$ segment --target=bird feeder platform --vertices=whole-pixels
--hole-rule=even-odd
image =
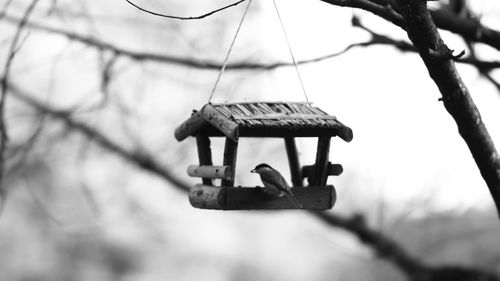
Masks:
[[[198,111],[193,111],[192,115],[175,130],[175,137],[179,142],[190,136],[196,137],[199,165],[191,165],[188,169],[189,176],[202,178],[202,184],[192,187],[189,197],[191,203],[195,208],[226,210],[285,209],[297,209],[290,201],[283,197],[271,197],[257,187],[234,187],[235,170],[239,137],[254,137],[283,138],[291,172],[292,192],[305,209],[324,210],[332,208],[336,199],[335,187],[326,184],[328,176],[339,176],[343,170],[341,164],[333,164],[329,162],[330,141],[332,137],[338,137],[347,142],[351,141],[353,137],[352,130],[343,124],[335,117],[308,103],[282,102],[249,102],[241,103],[206,104]],[[313,165],[300,166],[295,140],[298,137],[316,137],[318,141],[316,159]],[[210,137],[225,137],[225,145],[222,165],[216,166],[212,163],[212,158]],[[221,179],[221,186],[214,186],[213,179]],[[308,185],[303,185],[306,178]]]
[[[191,190],[189,196],[189,200],[192,206],[203,209],[226,210],[259,210],[298,209],[290,200],[285,197],[272,197],[268,195],[259,187],[226,187],[208,186],[200,184],[194,186]],[[334,186],[329,185],[322,187],[292,187],[291,189],[296,199],[300,202],[304,209],[317,210],[322,210],[331,209],[336,201],[336,192]]]

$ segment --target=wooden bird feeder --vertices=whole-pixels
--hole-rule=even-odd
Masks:
[[[257,102],[255,103],[240,103],[206,104],[200,111],[194,111],[192,115],[175,130],[175,137],[179,142],[190,136],[196,137],[199,165],[188,166],[188,176],[202,178],[202,184],[195,185],[191,190],[189,196],[190,202],[195,208],[225,210],[289,209],[296,209],[293,203],[285,197],[270,197],[258,187],[234,187],[235,170],[239,137],[257,137],[284,138],[291,174],[292,190],[295,196],[305,209],[322,210],[333,208],[336,198],[334,186],[326,185],[328,176],[341,174],[343,170],[341,165],[329,163],[330,138],[337,136],[347,142],[351,141],[353,137],[352,130],[340,122],[334,117],[308,103],[274,102]],[[295,140],[296,137],[317,137],[318,141],[315,165],[300,166]],[[225,137],[225,145],[222,166],[213,166],[210,142],[210,137]],[[221,186],[214,186],[213,179],[221,179]],[[303,181],[307,178],[308,186],[304,186]]]

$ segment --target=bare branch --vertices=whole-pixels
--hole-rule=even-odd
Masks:
[[[7,1],[4,5],[1,11],[0,12],[0,19],[4,16],[9,8],[13,1],[14,0],[7,0]]]
[[[170,15],[156,12],[143,8],[129,0],[124,0],[126,1],[131,5],[140,10],[141,11],[145,12],[152,15],[166,18],[182,20],[193,20],[202,19],[206,17],[210,16],[216,13],[237,5],[247,0],[241,0],[225,6],[214,10],[203,14],[199,16],[192,16],[186,17]]]
[[[371,1],[367,0],[320,0],[323,2],[338,6],[344,7],[348,7],[361,9],[372,13],[385,19],[404,29],[405,29],[403,20],[402,16],[398,13],[389,5],[380,5]]]
[[[6,192],[3,182],[3,178],[5,166],[5,151],[8,140],[8,135],[5,120],[5,106],[8,87],[8,82],[10,74],[10,70],[15,56],[19,47],[18,45],[21,39],[21,34],[31,14],[39,0],[32,0],[30,4],[27,8],[21,20],[19,21],[16,32],[10,46],[4,69],[4,74],[1,81],[0,98],[0,198],[1,201],[5,200]],[[7,2],[6,7],[11,3]],[[3,201],[1,205],[3,206]]]
[[[439,10],[430,11],[431,16],[437,27],[457,34],[464,38],[474,42],[478,42],[486,44],[500,51],[500,32],[487,27],[481,24],[479,21],[461,17],[446,10],[441,9]]]
[[[451,12],[443,9],[431,10],[430,14],[437,27],[454,33],[472,41],[483,43],[500,50],[500,32],[483,25],[478,21],[468,18],[461,17]],[[395,24],[403,29],[407,29],[401,15],[401,8],[399,3],[395,0],[320,0],[333,5],[339,6],[356,8],[370,12]]]
[[[119,155],[127,161],[143,169],[158,175],[177,188],[185,191],[190,189],[188,185],[174,176],[164,165],[158,162],[154,158],[142,151],[130,151],[116,143],[100,132],[95,128],[91,127],[80,121],[74,119],[68,112],[55,109],[37,100],[10,82],[8,86],[12,95],[42,113],[54,119],[62,122],[70,129],[77,132],[94,141],[102,147],[109,151]]]
[[[365,43],[369,46],[371,41],[374,45],[378,44],[391,45],[403,52],[417,52],[416,48],[411,44],[406,41],[393,39],[385,35],[380,34],[375,32],[364,25],[361,22],[358,17],[353,17],[353,26],[358,27],[366,31],[371,35],[373,39]],[[480,72],[494,70],[492,69],[500,68],[500,61],[486,61],[477,59],[477,58],[472,51],[468,57],[455,57],[454,60],[456,63],[467,64],[476,67]]]
[[[404,272],[410,276],[422,271],[426,270],[426,266],[420,261],[406,252],[397,242],[386,236],[382,233],[368,227],[362,215],[356,215],[351,218],[343,217],[330,213],[310,211],[310,213],[316,217],[329,225],[341,228],[352,233],[358,237],[360,241],[374,249],[378,256],[393,263]]]
[[[500,216],[500,157],[476,107],[467,88],[456,69],[451,52],[441,38],[424,1],[409,1],[399,0],[406,23],[408,35],[417,49],[431,76],[442,94],[442,100],[446,109],[456,122],[460,134],[468,146],[496,205]]]

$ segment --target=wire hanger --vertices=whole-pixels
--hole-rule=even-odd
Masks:
[[[227,66],[229,58],[234,46],[236,40],[238,36],[245,18],[248,12],[250,6],[253,0],[248,0],[247,6],[246,6],[236,31],[229,48],[222,66],[210,95],[208,101],[210,104],[221,78]],[[307,103],[309,103],[309,99],[300,73],[297,61],[295,58],[286,30],[277,5],[276,0],[273,0],[274,7],[283,33],[288,47],[289,52],[295,68],[303,93]]]

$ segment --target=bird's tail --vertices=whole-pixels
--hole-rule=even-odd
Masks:
[[[298,208],[301,209],[305,208],[303,206],[297,199],[291,190],[288,190],[284,192],[285,196]]]

